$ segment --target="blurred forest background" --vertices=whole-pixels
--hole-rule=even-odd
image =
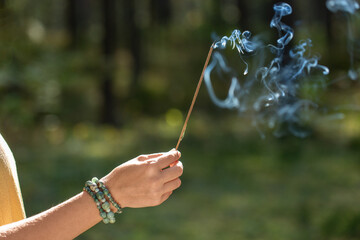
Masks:
[[[213,0],[209,1],[141,0],[126,1],[106,0],[68,0],[64,1],[46,0],[0,0],[0,130],[15,154],[27,216],[31,216],[80,192],[84,182],[94,176],[102,177],[119,164],[140,154],[171,150],[175,145],[211,43],[211,34],[229,35],[233,29],[249,30],[255,34],[264,34],[275,41],[277,34],[269,25],[273,12],[272,5],[278,1],[262,0]],[[336,80],[320,98],[322,103],[331,107],[352,106],[343,120],[329,121],[314,120],[311,126],[313,134],[304,140],[293,137],[274,138],[271,133],[263,140],[247,118],[242,118],[235,112],[218,109],[210,100],[203,85],[180,150],[185,169],[182,188],[176,191],[170,199],[160,207],[143,209],[126,209],[114,226],[99,224],[77,239],[269,239],[360,239],[360,115],[356,110],[360,104],[359,80],[353,81],[346,77],[350,62],[347,50],[347,20],[352,19],[355,42],[355,63],[358,68],[360,29],[359,15],[334,14],[327,10],[324,0],[286,1],[293,6],[294,13],[283,20],[295,29],[294,44],[305,38],[311,38],[314,46],[313,52],[321,56],[320,64],[330,67],[329,82]]]

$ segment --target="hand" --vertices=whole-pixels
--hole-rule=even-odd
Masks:
[[[126,207],[136,208],[154,206],[159,205],[169,198],[173,191],[182,185],[179,178],[183,172],[183,166],[179,159],[181,155],[179,151],[172,150],[166,153],[161,153],[146,155],[141,155],[117,167],[105,177],[102,180],[108,188],[116,202],[123,208]]]

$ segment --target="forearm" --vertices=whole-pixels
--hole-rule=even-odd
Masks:
[[[45,239],[58,240],[73,239],[102,220],[99,214],[99,212],[92,198],[87,193],[83,192],[74,197],[44,212],[20,221],[0,227],[0,239],[14,240],[16,239],[29,240],[37,239],[47,240]]]
[[[113,198],[122,208],[126,207],[137,208],[161,205],[172,193],[176,189],[180,186],[181,182],[179,178],[182,174],[183,170],[182,162],[178,161],[180,157],[180,153],[176,151],[171,151],[166,153],[142,155],[127,162],[117,167],[102,179],[111,193]],[[82,192],[74,197],[46,211],[32,217],[0,227],[0,240],[4,239],[11,240],[51,240],[62,240],[73,239],[93,226],[102,220],[95,202],[88,193]],[[117,209],[112,206],[111,210],[115,212]]]

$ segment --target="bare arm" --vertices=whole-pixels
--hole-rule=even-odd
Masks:
[[[46,211],[26,219],[0,227],[0,239],[5,239],[9,240],[22,239],[72,239],[93,226],[102,220],[92,198],[87,193],[83,192],[74,197]]]
[[[156,206],[164,202],[181,183],[179,178],[182,174],[183,168],[181,162],[176,162],[180,157],[180,153],[176,151],[171,151],[167,153],[163,153],[147,155],[142,155],[119,166],[102,179],[112,194],[114,198],[123,208],[127,207],[136,208],[152,206]],[[98,210],[91,196],[84,192],[81,193],[66,201],[46,211],[26,219],[0,227],[0,239],[15,240],[15,239],[32,240],[45,239],[58,240],[72,239],[84,232],[102,220]],[[120,214],[116,217],[123,217]]]

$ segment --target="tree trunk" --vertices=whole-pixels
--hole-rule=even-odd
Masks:
[[[125,11],[123,11],[123,18],[126,25],[124,25],[125,29],[123,31],[128,35],[123,37],[126,39],[125,45],[130,51],[132,58],[132,72],[129,96],[130,98],[134,98],[138,97],[139,87],[138,88],[139,82],[139,77],[142,67],[141,56],[142,50],[141,43],[140,30],[135,20],[135,5],[134,1],[125,1],[123,4]]]
[[[113,61],[114,53],[116,49],[116,22],[115,18],[116,14],[116,6],[114,0],[102,0],[103,14],[103,26],[104,34],[102,44],[102,48],[104,59],[105,64],[104,69],[104,73],[103,78],[101,84],[101,90],[103,101],[102,103],[101,120],[102,123],[116,125],[115,112],[114,106],[115,108],[113,89],[114,84],[113,81]]]
[[[238,9],[239,7],[240,14],[239,25],[241,30],[243,31],[249,28],[251,26],[247,25],[249,24],[248,13],[248,5],[247,0],[238,0],[237,3]]]
[[[332,12],[331,12],[326,8],[325,4],[323,4],[325,9],[325,22],[326,30],[327,42],[330,48],[332,45],[334,36],[332,30]]]
[[[170,0],[151,0],[150,7],[151,5],[151,14],[153,22],[154,22],[157,24],[165,25],[169,22],[171,15],[171,4]]]
[[[69,46],[72,48],[77,47],[79,46],[81,41],[85,39],[82,38],[87,29],[88,24],[87,22],[89,18],[88,13],[89,7],[89,3],[85,0],[68,0],[67,2],[66,13],[67,17],[66,22],[66,27],[69,34]]]
[[[67,3],[67,15],[66,24],[67,30],[69,34],[69,48],[73,48],[77,46],[79,41],[79,35],[80,35],[79,31],[80,27],[79,26],[79,20],[80,16],[78,16],[79,14],[79,0],[68,0]]]

